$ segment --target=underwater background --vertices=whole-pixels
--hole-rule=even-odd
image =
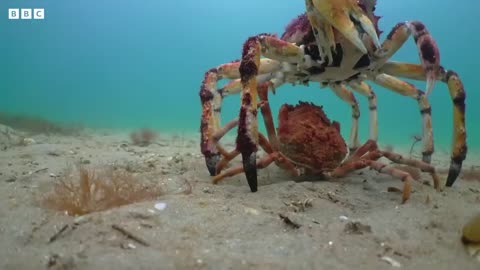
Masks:
[[[194,133],[199,131],[201,111],[198,93],[205,71],[222,63],[239,58],[243,42],[251,35],[266,32],[281,34],[289,21],[304,11],[304,0],[249,0],[235,1],[213,0],[194,1],[126,0],[0,0],[0,112],[41,117],[64,123],[80,123],[88,127],[128,129],[147,127],[164,132],[177,132]],[[480,93],[478,84],[480,56],[478,50],[480,36],[476,32],[479,2],[474,0],[464,0],[460,5],[450,0],[421,1],[411,0],[394,1],[378,0],[376,14],[383,16],[379,25],[383,32],[381,41],[398,21],[419,20],[425,24],[439,45],[442,65],[457,72],[463,81],[467,95],[467,135],[469,151],[480,152]],[[411,135],[421,133],[421,119],[416,100],[396,94],[372,83],[378,97],[379,125],[379,141],[394,145],[407,145],[411,143]],[[342,102],[327,88],[322,89],[314,82],[309,87],[284,85],[270,99],[275,114],[282,103],[296,103],[301,100],[323,105],[329,117],[341,122],[343,134],[348,137],[351,120],[350,106]],[[452,131],[452,103],[445,83],[438,82],[430,96],[436,150],[450,151]],[[8,20],[8,8],[45,8],[45,20]],[[420,63],[413,37],[394,55],[393,60]],[[236,95],[225,98],[222,114],[223,124],[238,114],[240,97]],[[368,136],[368,106],[366,98],[356,95],[361,107],[360,137],[363,142]],[[420,89],[425,89],[425,82],[412,81]]]

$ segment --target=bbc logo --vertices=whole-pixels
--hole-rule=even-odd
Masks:
[[[8,17],[10,20],[21,19],[44,19],[45,15],[44,10],[43,8],[30,9],[26,8],[18,9],[12,8],[8,10]]]

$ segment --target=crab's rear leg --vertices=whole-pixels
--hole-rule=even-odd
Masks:
[[[420,58],[422,67],[425,73],[427,85],[426,88],[426,95],[428,96],[432,89],[438,77],[438,72],[440,69],[440,53],[436,42],[424,25],[424,24],[418,21],[413,21],[409,22],[402,22],[397,24],[391,31],[382,45],[381,49],[378,54],[378,63],[382,64],[389,60],[404,44],[412,34],[418,49],[418,53]]]
[[[341,165],[333,171],[330,175],[334,177],[342,177],[354,171],[363,169],[369,167],[381,173],[387,174],[400,179],[404,182],[403,192],[402,199],[402,203],[404,203],[409,199],[411,191],[411,183],[414,179],[409,173],[396,168],[390,167],[383,163],[378,161],[377,160],[383,156],[383,153],[377,149],[377,145],[375,141],[369,140],[363,145],[348,159]]]
[[[456,72],[452,71],[446,71],[442,67],[438,73],[437,78],[447,84],[454,108],[453,113],[453,125],[454,129],[453,134],[453,142],[451,148],[451,160],[449,172],[446,183],[446,186],[452,186],[456,180],[461,170],[463,161],[465,160],[467,153],[465,115],[465,103],[466,95],[463,84]],[[423,68],[419,65],[407,63],[389,62],[383,66],[382,71],[389,74],[406,78],[420,80],[426,80],[427,76]]]
[[[240,64],[240,61],[234,61],[229,63],[223,64],[206,72],[200,90],[199,94],[201,101],[202,109],[201,124],[200,128],[201,136],[201,151],[205,158],[207,168],[212,176],[217,174],[216,170],[216,166],[221,158],[221,153],[217,146],[218,142],[214,142],[212,139],[213,134],[220,129],[220,119],[221,105],[224,94],[223,92],[236,87],[237,81],[233,80],[232,83],[227,84],[223,89],[217,89],[217,85],[218,81],[225,78],[230,79],[240,78],[239,68]],[[268,74],[280,70],[280,62],[265,58],[261,60],[259,71],[259,74]]]
[[[409,158],[405,158],[405,157],[401,155],[390,151],[386,151],[382,150],[381,153],[384,157],[395,163],[400,164],[406,165],[420,169],[425,172],[427,172],[432,176],[434,187],[437,191],[440,191],[440,183],[438,175],[437,175],[435,167],[429,164],[419,160]]]
[[[242,94],[241,107],[239,115],[239,123],[236,144],[236,149],[241,153],[242,157],[243,166],[251,191],[253,192],[257,191],[257,167],[256,156],[258,141],[257,99],[257,77],[262,51],[265,56],[278,60],[301,64],[305,61],[303,49],[291,43],[279,39],[274,36],[268,35],[260,35],[258,36],[250,37],[244,44],[240,68],[239,68],[242,87]]]
[[[418,102],[420,113],[422,117],[423,141],[423,148],[422,153],[424,162],[430,163],[431,159],[431,156],[434,151],[433,138],[432,122],[431,115],[431,107],[427,97],[424,92],[418,89],[413,85],[407,82],[401,80],[389,75],[385,74],[380,74],[376,76],[369,79],[373,80],[377,84],[404,96],[410,97],[414,99]]]
[[[349,146],[351,155],[359,146],[358,133],[358,124],[360,113],[358,102],[353,94],[345,85],[341,84],[331,84],[330,87],[337,96],[352,107],[352,125],[351,129]]]
[[[350,81],[349,85],[354,91],[368,98],[369,109],[370,113],[369,124],[370,129],[369,130],[369,140],[377,141],[378,137],[378,128],[377,105],[377,100],[376,95],[371,86],[364,82]]]

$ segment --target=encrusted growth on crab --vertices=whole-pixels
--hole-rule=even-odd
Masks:
[[[306,13],[303,13],[294,19],[285,27],[285,31],[281,37],[281,39],[292,43],[300,44],[304,44],[308,43],[314,39],[312,28],[309,21]]]
[[[279,114],[279,119],[278,136],[280,143],[280,150],[293,162],[315,171],[330,171],[338,166],[348,153],[347,146],[340,133],[340,126],[338,122],[330,121],[323,111],[322,107],[316,106],[310,103],[301,102],[296,106],[285,104],[281,107]]]
[[[374,13],[376,8],[376,0],[359,0],[358,3],[359,7],[363,10],[370,19],[374,25],[378,36],[379,36],[384,32],[380,30],[378,24],[379,19],[380,21],[381,16],[378,16]]]

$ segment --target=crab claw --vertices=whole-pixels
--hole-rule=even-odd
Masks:
[[[330,24],[359,49],[363,53],[367,54],[367,49],[359,34],[357,27],[362,28],[371,38],[377,48],[381,47],[374,25],[371,21],[362,11],[358,5],[356,0],[312,0],[314,6],[324,20]]]
[[[242,153],[242,159],[244,171],[247,179],[248,184],[252,192],[256,192],[258,187],[257,182],[257,172],[256,153],[254,152],[250,154],[244,153]]]

